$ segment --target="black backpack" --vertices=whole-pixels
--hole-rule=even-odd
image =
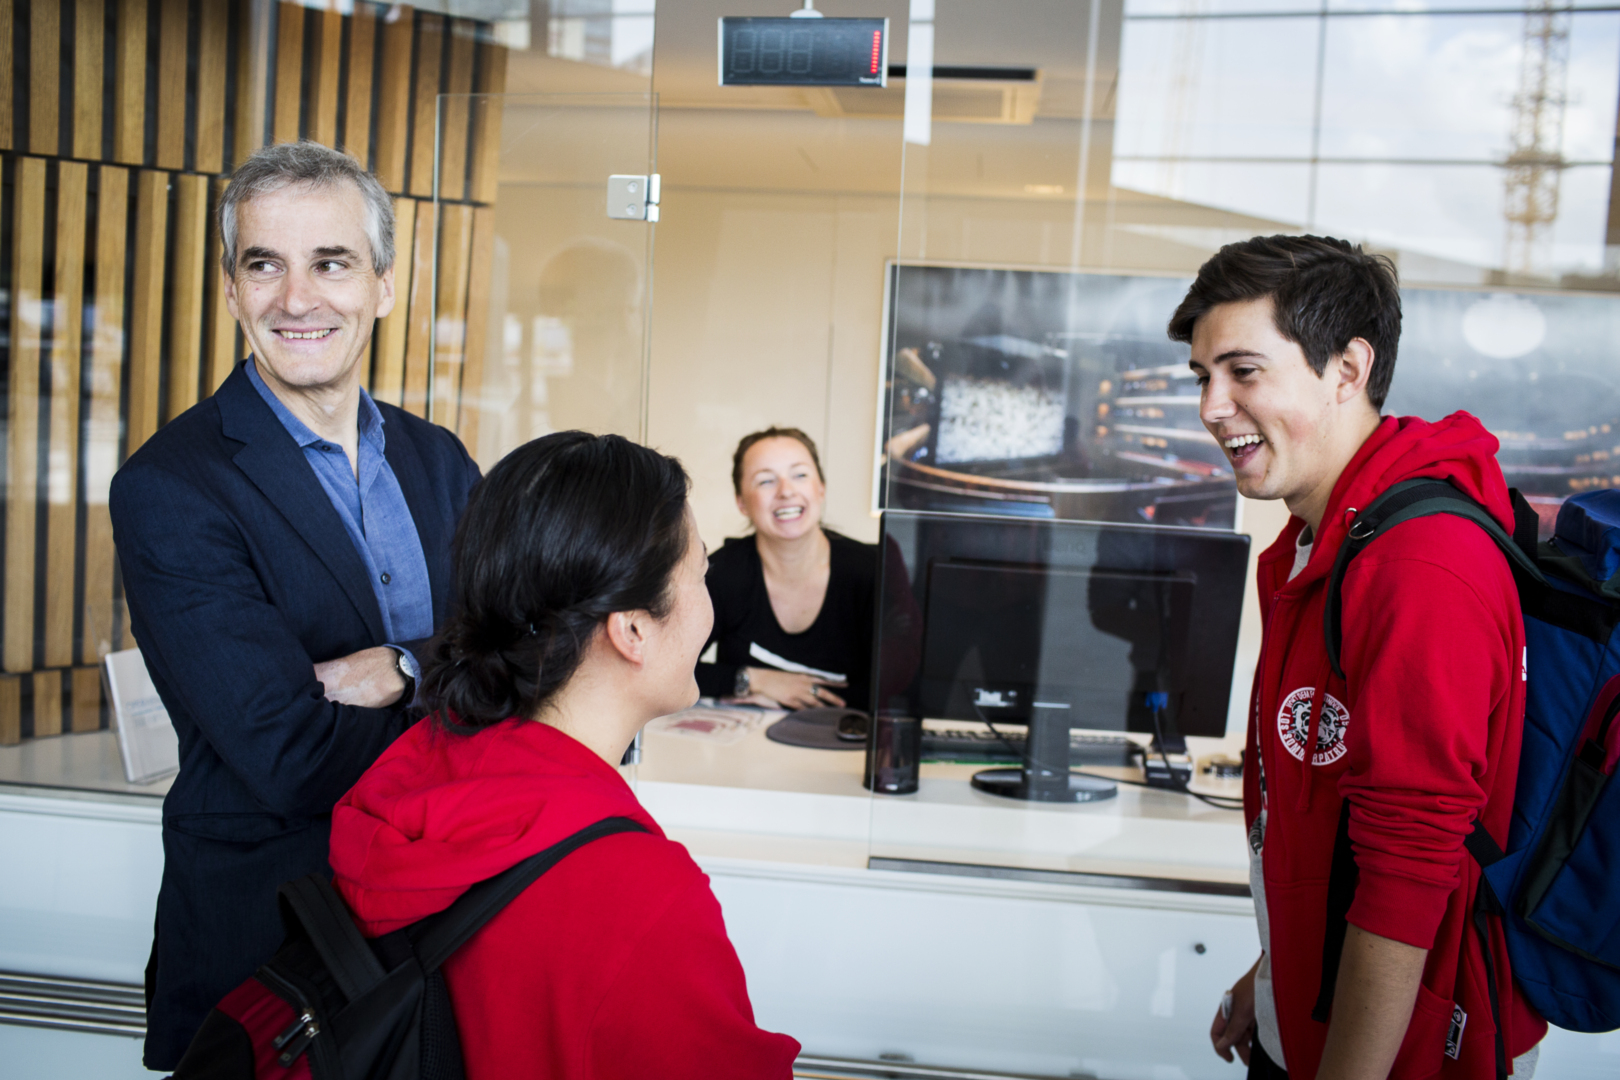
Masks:
[[[362,936],[342,899],[325,876],[314,874],[280,886],[279,897],[287,936],[274,957],[212,1009],[174,1073],[174,1080],[296,1080],[461,1080],[464,1076],[461,1047],[441,964],[511,901],[573,850],[602,837],[646,828],[629,818],[615,817],[597,822],[491,878],[472,886],[447,909],[373,940]]]

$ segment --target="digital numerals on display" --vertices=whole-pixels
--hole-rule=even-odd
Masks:
[[[886,86],[888,19],[722,17],[719,21],[719,85]]]

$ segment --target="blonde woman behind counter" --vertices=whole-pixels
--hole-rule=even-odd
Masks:
[[[703,695],[795,709],[846,705],[868,710],[876,577],[876,549],[821,527],[826,490],[814,441],[799,429],[772,427],[742,438],[734,455],[732,479],[738,508],[753,524],[754,535],[730,539],[712,555],[706,581],[716,615],[710,643],[717,645],[717,663],[698,663],[697,678]]]

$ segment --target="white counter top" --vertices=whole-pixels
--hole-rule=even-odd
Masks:
[[[11,789],[28,789],[36,794],[78,800],[107,796],[131,798],[158,806],[173,782],[172,776],[147,784],[131,784],[125,780],[116,734],[109,730],[30,739],[12,746],[0,746],[0,787]]]
[[[977,791],[968,782],[979,766],[924,764],[917,794],[874,797],[862,787],[863,753],[805,749],[770,742],[760,727],[730,746],[687,736],[649,731],[637,781],[639,795],[652,814],[697,855],[841,866],[891,865],[898,860],[1041,872],[1203,882],[1246,893],[1247,867],[1241,813],[1214,808],[1179,793],[1121,785],[1116,798],[1073,805],[1017,802]],[[1140,776],[1134,769],[1098,770],[1129,779]]]
[[[924,764],[917,794],[874,797],[862,787],[863,752],[802,749],[770,741],[761,725],[730,746],[678,733],[647,732],[643,762],[633,773],[639,796],[657,819],[699,857],[854,869],[910,861],[1069,874],[1102,875],[1241,886],[1248,880],[1240,814],[1212,808],[1183,795],[1122,785],[1115,799],[1072,805],[1015,802],[980,792],[968,783],[977,766]],[[172,780],[137,786],[124,781],[114,733],[104,731],[33,740],[0,749],[0,788],[10,794],[146,808],[154,815]],[[1132,777],[1134,770],[1101,770]]]

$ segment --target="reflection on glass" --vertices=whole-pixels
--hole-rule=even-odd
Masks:
[[[470,242],[450,231],[457,207],[447,203],[437,251],[441,267],[469,253],[476,267],[469,296],[450,295],[441,288],[435,376],[456,371],[453,348],[464,342],[461,432],[475,458],[487,467],[516,445],[552,431],[573,428],[642,438],[652,225],[644,221],[609,218],[605,209],[608,176],[650,174],[653,114],[650,94],[535,95],[474,96],[472,104],[475,120],[500,134],[494,205],[475,225]],[[466,311],[467,327],[462,331],[458,311]]]
[[[544,49],[551,57],[622,69],[645,75],[651,75],[655,0],[551,0],[545,28]]]
[[[1524,294],[1403,289],[1403,336],[1386,412],[1438,417],[1462,408],[1476,415],[1502,443],[1498,457],[1508,484],[1523,491],[1541,515],[1543,533],[1549,535],[1558,506],[1568,496],[1591,488],[1620,486],[1620,297],[1553,293]]]
[[[1236,489],[1222,452],[1198,419],[1198,388],[1187,365],[1188,348],[1166,339],[1164,326],[1189,283],[1184,279],[899,264],[891,269],[889,355],[886,369],[887,411],[880,464],[883,507],[1020,516],[1231,528]]]
[[[1395,254],[1406,280],[1498,285],[1510,280],[1591,285],[1605,272],[1605,238],[1620,56],[1620,15],[1546,2],[1400,4],[1353,0],[1322,5],[1231,0],[1134,0],[1125,7],[1113,177],[1118,188],[1247,214],[1286,231],[1302,229],[1373,242]]]

